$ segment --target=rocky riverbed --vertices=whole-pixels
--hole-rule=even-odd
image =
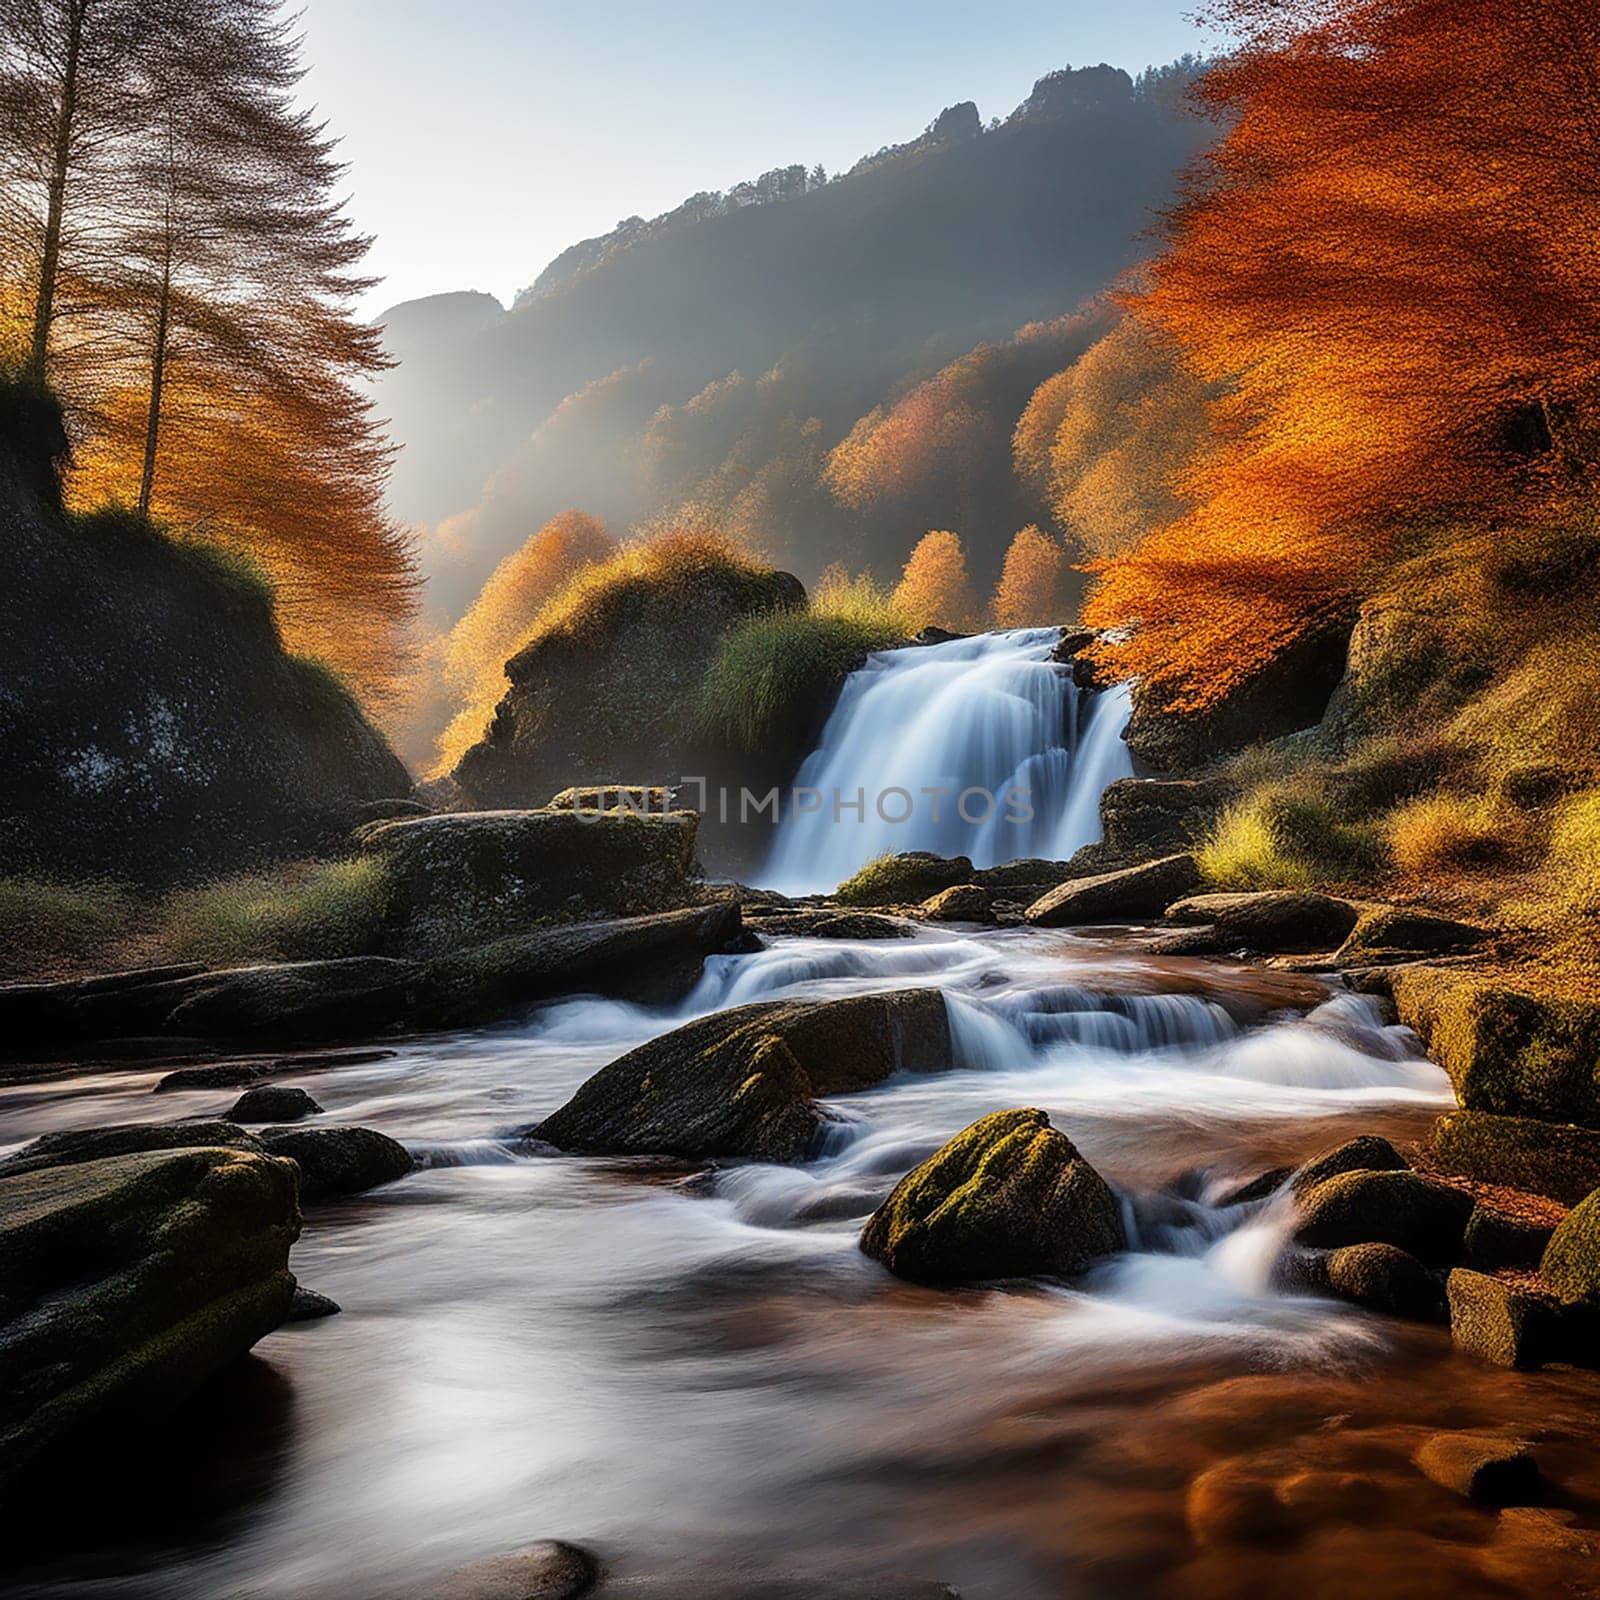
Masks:
[[[333,1298],[341,1314],[287,1323],[75,1492],[67,1540],[42,1517],[13,1581],[19,1594],[328,1596],[499,1593],[507,1571],[474,1565],[559,1537],[591,1550],[604,1569],[595,1594],[987,1597],[1154,1594],[1323,1593],[1547,1593],[1589,1571],[1600,1514],[1600,1380],[1571,1369],[1508,1374],[1454,1352],[1446,1328],[1377,1316],[1280,1275],[1296,1216],[1277,1178],[1237,1200],[1239,1186],[1363,1134],[1412,1152],[1453,1097],[1448,1079],[1374,1000],[1313,977],[1151,953],[1141,939],[927,925],[900,939],[770,937],[766,948],[710,957],[689,996],[664,1004],[568,997],[492,1027],[289,1063],[266,1081],[303,1090],[319,1109],[251,1139],[361,1126],[405,1145],[414,1170],[362,1193],[310,1202],[289,1262],[303,1287]],[[819,1136],[784,1160],[564,1154],[539,1134],[599,1069],[699,1018],[742,1005],[796,1008],[887,991],[944,992],[948,1059],[908,1058],[819,1093]],[[958,1288],[907,1283],[858,1248],[863,1228],[903,1176],[984,1115],[1023,1106],[1042,1109],[1114,1195],[1121,1250],[1101,1239],[1085,1272]],[[167,1063],[73,1071],[0,1089],[8,1147],[67,1130],[228,1116],[241,1093],[187,1068],[158,1094]],[[1489,1491],[1457,1458],[1487,1451]]]

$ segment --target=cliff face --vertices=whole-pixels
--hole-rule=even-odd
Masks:
[[[409,793],[410,776],[348,696],[321,668],[284,653],[265,589],[203,547],[171,541],[119,514],[71,520],[63,516],[51,459],[66,446],[58,416],[48,401],[22,399],[0,413],[0,542],[7,555],[0,595],[0,872],[106,876],[155,882],[198,876],[277,857],[312,852],[344,837],[361,803]]]

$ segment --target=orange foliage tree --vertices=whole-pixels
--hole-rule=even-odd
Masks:
[[[969,583],[966,561],[961,539],[954,532],[937,530],[926,533],[912,549],[890,604],[915,628],[936,625],[958,630],[968,626],[976,609]]]
[[[991,607],[994,623],[1003,629],[1043,626],[1064,622],[1067,600],[1064,580],[1067,570],[1066,553],[1061,543],[1045,534],[1033,524],[1019,530],[1008,549]]]
[[[1213,409],[1218,445],[1188,479],[1194,508],[1102,568],[1087,620],[1137,626],[1107,653],[1117,666],[1166,682],[1182,705],[1203,705],[1295,637],[1351,609],[1405,525],[1519,517],[1570,494],[1592,492],[1600,395],[1600,12],[1590,0],[1226,0],[1213,15],[1233,30],[1239,46],[1201,82],[1200,99],[1228,121],[1228,131],[1172,217],[1170,247],[1155,263],[1137,312],[1178,344],[1196,377],[1228,387]]]

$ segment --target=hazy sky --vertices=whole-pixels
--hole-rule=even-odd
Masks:
[[[399,300],[450,289],[483,288],[507,301],[567,244],[609,229],[626,214],[656,215],[699,189],[719,189],[796,160],[841,169],[866,152],[913,137],[948,103],[974,99],[984,120],[1011,111],[1044,71],[1105,61],[1134,70],[1204,44],[1187,17],[1197,0],[1022,0],[984,5],[972,0],[830,0],[781,6],[731,0],[305,0],[307,94],[342,137],[354,218],[377,238],[371,264],[386,280],[363,307],[368,313]]]

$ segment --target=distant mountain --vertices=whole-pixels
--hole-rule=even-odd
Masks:
[[[691,502],[708,507],[807,578],[831,560],[891,570],[944,502],[892,482],[885,492],[841,497],[826,474],[831,450],[986,341],[1017,352],[1019,327],[1050,321],[1049,338],[1012,357],[958,364],[960,415],[965,442],[999,460],[1025,399],[1018,376],[1074,359],[1094,325],[1058,322],[1140,257],[1156,212],[1211,131],[1186,113],[1182,92],[1197,66],[1187,61],[1137,78],[1107,66],[1050,73],[1008,119],[984,127],[970,102],[947,109],[917,140],[870,155],[843,177],[792,166],[571,247],[506,312],[488,295],[444,295],[396,306],[381,318],[398,367],[384,378],[378,399],[405,449],[392,488],[397,514],[429,526],[430,607],[441,620],[460,613],[498,559],[556,511],[577,505],[621,527]],[[981,569],[996,563],[1025,506],[971,492],[942,521],[965,535]],[[1004,407],[972,428],[990,370],[1004,375]],[[972,480],[998,482],[992,459]]]

